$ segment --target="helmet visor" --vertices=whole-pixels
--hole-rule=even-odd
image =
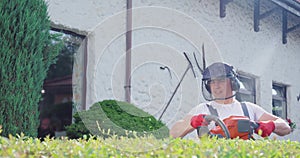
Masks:
[[[209,80],[202,80],[202,92],[204,99],[208,101],[219,100],[225,100],[233,97],[237,94],[236,93],[235,91],[232,91],[232,88],[227,86],[223,86],[225,87],[221,90],[222,91],[216,90],[222,93],[214,92],[211,91],[215,91],[211,89],[211,84],[222,84],[222,83],[215,83],[217,82],[225,82],[226,80],[226,78],[217,78],[219,79]],[[226,89],[229,88],[231,89]],[[223,83],[224,84],[226,83]]]

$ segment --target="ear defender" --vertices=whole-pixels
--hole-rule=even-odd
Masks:
[[[209,82],[208,80],[206,84],[205,82],[205,87],[208,92],[211,93],[211,91]]]
[[[238,79],[236,75],[235,77],[231,78],[230,77],[231,82],[231,86],[233,91],[238,91],[240,88],[240,84]]]
[[[238,79],[238,76],[236,72],[233,67],[232,65],[231,67],[231,71],[233,76],[231,79],[230,77],[232,89],[234,91],[238,91],[240,88],[240,83]]]

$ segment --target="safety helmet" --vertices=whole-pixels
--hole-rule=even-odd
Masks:
[[[213,98],[211,94],[210,84],[209,86],[210,81],[214,79],[229,78],[231,82],[231,86],[232,90],[233,91],[237,92],[240,88],[240,84],[233,66],[230,65],[225,63],[220,62],[216,62],[205,68],[202,74],[202,89],[203,95],[206,100],[218,100]],[[220,100],[224,100],[228,98],[226,98],[217,98]],[[233,96],[227,97],[230,98],[236,95],[234,94]],[[205,89],[203,88],[204,86],[205,88]]]

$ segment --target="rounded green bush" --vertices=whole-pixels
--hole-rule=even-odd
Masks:
[[[67,136],[70,138],[79,138],[85,135],[97,135],[102,136],[106,138],[113,135],[131,137],[141,136],[148,135],[153,135],[157,138],[165,138],[169,136],[169,131],[167,127],[160,121],[159,121],[151,115],[136,107],[135,105],[124,102],[113,100],[104,100],[104,101],[96,103],[88,110],[79,112],[74,115],[75,123],[67,127]]]

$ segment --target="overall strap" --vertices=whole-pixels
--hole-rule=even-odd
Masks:
[[[219,116],[217,110],[210,105],[208,104],[205,105],[208,107],[208,108],[211,114],[211,115],[218,116]]]
[[[245,102],[241,102],[242,109],[245,117],[246,115],[249,119],[250,118],[249,115],[249,113]]]

